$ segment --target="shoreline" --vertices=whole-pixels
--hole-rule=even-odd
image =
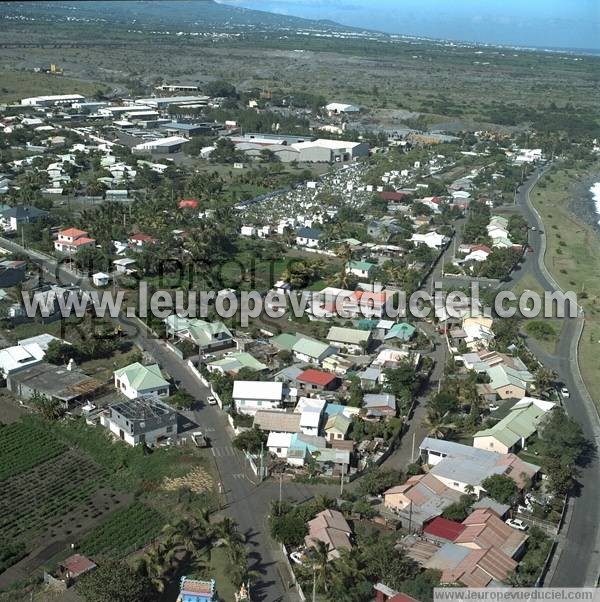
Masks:
[[[590,189],[595,184],[600,184],[600,172],[593,175],[588,175],[573,184],[571,192],[571,199],[566,208],[576,217],[594,229],[596,233],[600,236],[600,214],[597,210],[594,198]]]

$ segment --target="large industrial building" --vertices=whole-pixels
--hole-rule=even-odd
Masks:
[[[168,154],[178,152],[181,150],[183,144],[189,141],[185,138],[180,136],[170,136],[172,137],[162,138],[145,142],[137,145],[132,148],[132,152],[137,153],[153,153]]]
[[[174,96],[172,97],[158,97],[144,98],[135,100],[135,103],[148,106],[159,109],[166,109],[169,105],[186,106],[206,106],[209,100],[209,96]]]
[[[302,142],[286,143],[285,136],[273,137],[273,142],[269,143],[267,138],[263,135],[259,138],[247,141],[237,142],[236,147],[251,158],[259,158],[262,150],[267,149],[273,153],[279,161],[286,163],[295,161],[302,163],[323,163],[346,162],[352,161],[369,153],[369,145],[365,143],[325,139],[309,140]],[[234,142],[241,139],[237,137]]]
[[[63,105],[73,105],[71,104],[85,101],[85,97],[79,94],[72,94],[70,95],[63,95],[41,96],[25,98],[21,99],[21,105],[26,106],[34,106],[45,107]]]

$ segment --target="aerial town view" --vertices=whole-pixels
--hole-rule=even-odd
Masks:
[[[600,3],[596,0],[239,0],[57,1],[0,3],[0,602],[412,602],[546,600],[600,600],[600,273]]]

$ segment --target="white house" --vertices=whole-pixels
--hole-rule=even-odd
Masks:
[[[268,451],[280,458],[287,459],[287,453],[290,446],[293,435],[293,433],[277,432],[270,432],[268,436],[267,445]]]
[[[76,253],[79,249],[87,247],[95,247],[96,242],[95,239],[89,237],[87,232],[76,228],[70,228],[58,232],[57,240],[54,243],[55,250],[62,253]]]
[[[108,285],[112,277],[108,274],[103,272],[97,272],[92,275],[92,281],[95,286],[99,287],[103,287]]]
[[[153,394],[159,397],[165,397],[169,395],[170,387],[169,383],[163,377],[158,365],[156,364],[145,366],[137,362],[115,371],[114,372],[114,383],[116,388],[124,395],[130,399],[134,399],[144,395],[149,395]]]
[[[283,383],[279,382],[249,381],[234,381],[232,398],[236,409],[239,413],[249,415],[255,415],[258,410],[263,410],[276,409],[280,408],[284,395]]]
[[[321,231],[317,229],[308,227],[302,227],[297,230],[296,235],[296,243],[298,246],[302,246],[310,248],[317,248],[319,245],[319,241],[322,235]]]
[[[19,371],[41,362],[46,354],[37,342],[32,344],[18,345],[0,350],[0,373],[4,378]]]
[[[446,241],[446,237],[433,231],[422,234],[416,233],[412,235],[411,241],[416,244],[424,244],[430,248],[439,250],[444,245]]]
[[[257,235],[257,228],[253,226],[241,226],[240,233],[242,236],[246,236],[249,237]]]

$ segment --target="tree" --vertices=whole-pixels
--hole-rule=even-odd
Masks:
[[[44,419],[51,421],[57,420],[65,414],[60,401],[48,397],[48,396],[35,392],[30,399],[31,404],[32,404]]]
[[[402,474],[398,471],[388,470],[384,470],[380,468],[376,468],[366,473],[359,481],[358,492],[362,495],[379,495],[391,487],[397,484],[401,481]]]
[[[122,561],[106,560],[98,568],[83,579],[78,586],[78,591],[83,597],[86,602],[153,602],[156,598],[149,580],[138,572],[133,569],[126,563]]]
[[[287,502],[280,503],[276,500],[272,505],[269,520],[271,536],[277,541],[286,545],[298,545],[303,542],[307,531],[306,518],[302,513],[297,511]]]
[[[208,83],[205,90],[207,95],[213,97],[235,97],[237,93],[235,86],[228,82],[222,79],[218,79]]]
[[[185,391],[180,389],[168,399],[170,403],[177,408],[184,409],[190,409],[194,405],[195,401],[194,397]]]
[[[455,425],[447,421],[446,415],[442,414],[438,411],[434,409],[428,409],[425,417],[422,423],[422,426],[427,429],[428,436],[436,438],[443,439],[454,429]]]
[[[239,449],[247,451],[250,453],[259,453],[263,444],[266,443],[266,437],[264,432],[257,428],[252,428],[237,435],[233,441],[233,446]]]
[[[396,539],[392,536],[373,536],[361,548],[363,555],[366,573],[370,580],[382,582],[396,590],[400,590],[404,581],[413,577],[418,571],[418,567],[415,562],[396,549]]]
[[[496,474],[485,479],[482,483],[483,488],[484,488],[489,496],[500,503],[505,504],[512,502],[518,491],[515,481],[506,475]]]
[[[57,365],[66,365],[70,359],[75,357],[76,351],[73,345],[59,340],[52,340],[48,345],[46,353],[46,360],[51,363]]]
[[[468,515],[471,507],[475,499],[473,495],[465,494],[460,497],[459,501],[452,504],[444,509],[442,515],[444,518],[458,522],[462,522]]]

